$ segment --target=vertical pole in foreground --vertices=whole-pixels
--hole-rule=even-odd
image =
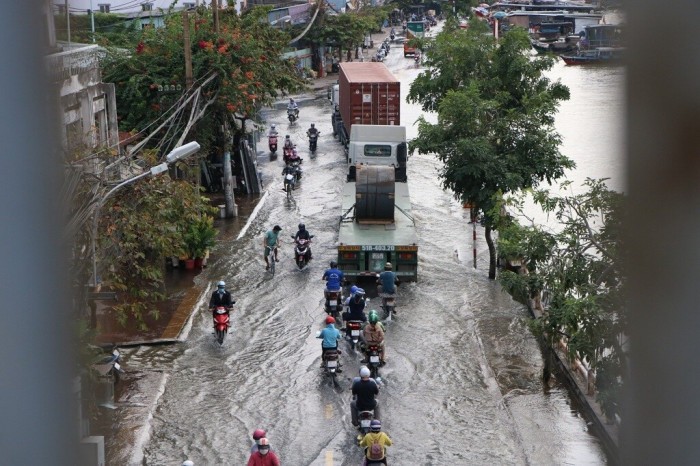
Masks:
[[[184,9],[182,19],[183,17],[183,28],[184,50],[185,68],[186,86],[187,91],[192,87],[193,79],[191,48],[189,17],[188,11]]]
[[[28,2],[4,2],[0,23],[0,43],[11,44],[22,38],[22,47],[6,47],[3,53],[3,71],[0,75],[0,88],[6,90],[0,110],[0,140],[4,146],[0,161],[0,172],[6,175],[0,185],[0,257],[4,258],[0,272],[0,306],[2,313],[0,328],[0,448],[2,464],[67,466],[79,464],[76,454],[80,435],[77,423],[78,406],[73,387],[75,363],[72,357],[74,348],[71,331],[77,327],[68,295],[71,245],[64,232],[67,210],[60,200],[63,169],[60,141],[50,116],[58,110],[46,108],[58,100],[58,90],[48,84],[44,59],[50,44],[41,42],[44,35],[27,33],[44,29],[39,9],[27,8]]]

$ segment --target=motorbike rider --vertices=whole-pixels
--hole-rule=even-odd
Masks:
[[[295,241],[302,239],[310,241],[314,235],[311,235],[308,230],[306,230],[304,222],[298,225],[298,230],[294,238]],[[312,247],[308,246],[306,256],[307,261],[310,261],[312,258],[311,248]]]
[[[363,333],[362,333],[366,350],[371,345],[377,345],[379,349],[380,364],[385,365],[385,349],[384,344],[385,330],[383,324],[379,321],[379,317],[376,310],[370,310],[368,317],[368,324],[363,329]],[[367,356],[361,363],[367,363],[368,361]]]
[[[270,450],[269,440],[264,437],[258,440],[258,450],[251,454],[247,463],[247,466],[280,466],[280,461],[276,454]]]
[[[287,190],[286,189],[286,174],[290,174],[294,176],[294,178],[292,181],[292,189],[296,189],[296,177],[297,167],[294,166],[290,163],[286,163],[284,168],[283,169],[282,173],[283,177],[283,191]]]
[[[260,439],[265,438],[266,436],[266,431],[263,429],[257,429],[253,431],[252,437],[254,442],[251,448],[251,454],[259,450],[258,449]]]
[[[276,126],[275,124],[271,124],[270,129],[268,135],[268,137],[277,137],[278,135],[278,131],[276,130]]]
[[[374,418],[379,420],[379,406],[375,397],[379,392],[379,387],[375,380],[370,377],[370,370],[365,366],[361,366],[359,373],[360,377],[353,380],[352,390],[353,400],[351,403],[351,417],[353,426],[358,427],[358,411],[365,411],[374,410]]]
[[[346,323],[349,320],[354,320],[364,322],[368,321],[364,313],[365,303],[365,293],[363,289],[356,286],[351,287],[351,296],[347,298],[345,304],[349,310],[343,313],[343,319]]]
[[[291,149],[295,146],[294,145],[290,138],[290,135],[286,135],[285,137],[284,146],[282,146],[286,149]]]
[[[361,439],[359,446],[365,449],[366,464],[370,462],[374,463],[379,462],[386,465],[387,464],[386,455],[386,447],[392,445],[392,441],[387,434],[381,431],[381,422],[379,419],[371,420],[370,427],[370,431]],[[380,451],[373,451],[373,445],[379,445]],[[377,457],[381,454],[381,458]]]
[[[377,283],[379,296],[383,298],[396,296],[396,288],[399,284],[399,280],[395,272],[393,272],[393,267],[391,263],[387,262],[384,267],[384,271],[378,275]],[[393,314],[396,314],[396,309],[391,310]]]
[[[344,281],[344,275],[342,271],[337,268],[338,265],[336,261],[330,261],[330,268],[325,271],[321,279],[326,281],[326,288],[324,291],[324,295],[326,299],[326,306],[328,307],[330,304],[328,294],[329,291],[340,291],[342,284]]]
[[[317,334],[317,338],[322,339],[322,358],[321,367],[324,368],[325,357],[325,353],[330,350],[338,351],[338,342],[341,338],[341,333],[335,326],[335,318],[331,316],[327,316],[325,319],[326,327]],[[342,372],[341,368],[337,368],[335,372]]]
[[[299,112],[298,105],[293,98],[290,98],[289,101],[287,108],[288,112],[293,112],[298,119]]]
[[[307,136],[311,136],[312,134],[318,136],[319,131],[315,128],[315,124],[313,123],[311,123],[310,127],[307,131]]]
[[[211,311],[215,311],[216,307],[223,306],[225,307],[227,311],[230,311],[235,303],[230,292],[225,289],[226,285],[224,281],[219,281],[217,284],[217,289],[213,293],[210,300],[209,307]]]
[[[264,257],[266,265],[266,270],[269,270],[269,264],[268,257],[271,251],[274,251],[274,258],[275,262],[279,262],[278,255],[279,238],[279,234],[282,229],[279,225],[275,225],[272,230],[268,230],[265,234],[263,242],[264,252]]]

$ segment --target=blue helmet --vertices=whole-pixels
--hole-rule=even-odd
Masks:
[[[351,294],[355,294],[360,289],[357,286],[353,285],[350,290]]]
[[[370,424],[370,430],[373,432],[380,432],[381,430],[381,421],[376,419],[374,420],[372,420]]]

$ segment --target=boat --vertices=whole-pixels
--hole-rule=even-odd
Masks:
[[[617,64],[622,62],[625,49],[624,47],[599,47],[599,48],[583,50],[574,55],[561,55],[562,60],[568,65],[599,64]]]
[[[531,46],[540,54],[552,53],[559,54],[571,52],[577,50],[577,44],[578,36],[575,36],[576,40],[567,40],[570,38],[555,40],[557,41],[544,41],[531,39]]]

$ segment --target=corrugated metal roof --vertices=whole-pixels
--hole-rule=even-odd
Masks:
[[[383,63],[377,62],[345,62],[340,64],[341,72],[344,73],[350,83],[359,82],[369,83],[376,82],[398,82],[398,80],[388,69]]]

